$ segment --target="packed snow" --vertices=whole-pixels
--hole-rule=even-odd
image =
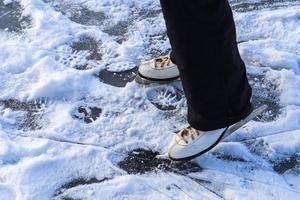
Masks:
[[[139,85],[133,81],[137,65],[143,60],[167,53],[170,49],[159,1],[141,0],[0,0],[0,186],[0,200],[93,199],[257,199],[300,199],[300,0],[230,0],[237,28],[237,36],[240,52],[246,64],[250,82],[253,88],[253,103],[256,107],[265,103],[269,106],[269,110],[233,134],[210,152],[183,166],[155,158],[156,153],[164,153],[174,133],[186,125],[186,104],[180,81],[164,85]]]

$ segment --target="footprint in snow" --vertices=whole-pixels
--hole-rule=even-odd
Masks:
[[[102,109],[94,106],[81,106],[77,108],[77,109],[73,115],[76,119],[82,120],[86,123],[88,124],[93,122],[97,120],[100,116],[101,112],[102,114]]]
[[[169,111],[177,109],[182,101],[181,100],[183,99],[183,95],[182,91],[170,86],[165,86],[167,87],[162,86],[164,87],[151,88],[147,93],[147,97],[150,102],[157,108],[160,110],[165,111]]]

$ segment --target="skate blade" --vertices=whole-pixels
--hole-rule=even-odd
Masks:
[[[154,82],[149,80],[148,80],[138,75],[136,75],[135,80],[136,83],[143,85],[148,85]]]
[[[233,133],[237,130],[242,127],[250,121],[254,119],[256,117],[264,112],[268,107],[268,106],[264,104],[264,105],[261,106],[257,108],[250,114],[244,119],[238,122],[230,127],[229,128],[226,132],[222,138],[222,140],[224,139]]]
[[[138,73],[135,78],[135,82],[142,85],[157,84],[167,84],[177,80],[181,80],[179,79],[181,78],[177,77],[165,80],[153,80],[147,79],[143,77],[141,77]]]

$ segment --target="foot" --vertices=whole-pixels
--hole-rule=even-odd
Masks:
[[[269,107],[266,105],[262,105],[254,110],[245,118],[234,124],[229,127],[215,130],[211,131],[200,131],[193,128],[189,126],[181,131],[174,137],[169,146],[168,153],[170,159],[177,161],[185,161],[190,160],[203,154],[207,152],[217,145],[219,142],[227,137],[265,111]]]
[[[169,157],[171,160],[180,161],[186,161],[192,159],[205,153],[217,145],[222,139],[228,128],[224,128],[211,131],[200,131],[195,129],[190,126],[188,126],[182,130],[175,136],[174,137],[170,144],[168,151]]]
[[[165,56],[164,56],[157,58],[141,63],[138,70],[139,76],[146,79],[156,81],[165,81],[179,78],[179,72],[177,66],[171,60],[169,55]]]

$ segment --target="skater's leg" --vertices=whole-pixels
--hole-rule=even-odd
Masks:
[[[191,126],[199,130],[206,131],[224,128],[237,122],[248,115],[251,111],[251,106],[250,102],[251,94],[251,88],[247,81],[245,66],[239,54],[236,39],[235,25],[233,19],[232,12],[227,0],[195,0],[191,1],[173,0],[161,0],[161,4],[167,27],[167,31],[172,48],[174,61],[178,66],[188,105],[188,121]]]

